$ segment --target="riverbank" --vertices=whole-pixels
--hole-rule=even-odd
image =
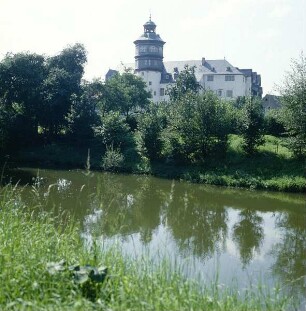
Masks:
[[[279,138],[271,136],[265,136],[265,144],[259,148],[258,152],[251,157],[247,157],[243,152],[241,148],[241,138],[236,135],[231,135],[229,139],[229,147],[225,158],[221,159],[209,159],[200,165],[179,165],[169,160],[150,163],[148,160],[140,157],[132,158],[126,157],[125,162],[123,166],[113,168],[114,171],[139,174],[149,174],[159,177],[173,179],[185,180],[190,182],[230,187],[238,187],[242,188],[305,193],[306,191],[306,161],[302,159],[295,159],[285,146],[283,140]],[[53,144],[42,147],[23,150],[12,158],[13,165],[43,168],[83,169],[90,164],[90,169],[101,170],[101,149],[91,145],[90,154],[88,158],[88,148],[82,147],[83,148],[62,144]]]
[[[171,266],[167,258],[161,258],[159,265],[142,256],[133,259],[123,254],[117,244],[112,247],[100,249],[98,240],[86,237],[88,242],[97,241],[86,246],[80,234],[80,227],[67,213],[55,216],[43,211],[43,200],[37,197],[37,206],[27,206],[21,201],[21,191],[8,186],[0,190],[0,221],[1,225],[0,234],[0,310],[151,310],[286,310],[299,302],[287,297],[279,287],[269,288],[262,284],[254,284],[249,288],[240,291],[234,286],[230,288],[226,288],[216,280],[207,284],[201,284],[194,280],[183,278],[181,267],[177,266]],[[76,267],[82,268],[89,264],[97,278],[93,278],[88,281],[80,280]],[[95,272],[95,267],[107,266],[107,276],[102,283]],[[37,195],[33,187],[33,197]]]

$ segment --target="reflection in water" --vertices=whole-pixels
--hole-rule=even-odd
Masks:
[[[264,237],[263,223],[263,219],[256,211],[248,209],[243,209],[239,214],[239,221],[234,225],[233,232],[233,239],[237,245],[237,247],[239,250],[241,260],[243,267],[246,267],[250,262],[254,256],[254,252],[260,253],[260,247],[263,241]]]
[[[276,223],[281,230],[282,234],[281,238],[272,248],[271,252],[275,258],[275,262],[272,267],[273,272],[278,278],[282,284],[291,290],[291,294],[295,294],[298,292],[305,295],[306,291],[306,214],[294,213],[294,211],[291,213],[283,213],[278,215]]]
[[[225,246],[225,241],[227,234],[227,213],[226,209],[210,198],[209,193],[196,191],[192,185],[177,183],[173,189],[171,195],[172,199],[166,212],[167,223],[171,232],[181,251],[187,252],[202,258],[211,257],[216,250],[223,251]]]
[[[306,214],[305,197],[301,195],[293,195],[225,189],[164,180],[145,176],[117,175],[102,173],[85,174],[75,171],[49,171],[39,172],[39,183],[25,188],[24,199],[56,211],[59,208],[67,210],[83,223],[83,231],[89,236],[98,238],[102,236],[105,241],[118,238],[128,251],[131,237],[137,251],[147,248],[156,251],[162,251],[162,246],[166,245],[165,254],[170,254],[179,260],[190,257],[194,259],[194,273],[208,274],[215,267],[212,262],[220,261],[220,279],[226,279],[221,273],[227,274],[227,279],[236,278],[247,281],[249,276],[259,271],[268,278],[270,285],[276,279],[287,286],[294,293],[298,291],[305,296],[306,255]],[[33,177],[37,175],[35,171],[25,170],[25,174],[30,184]],[[20,174],[21,184],[27,183]]]

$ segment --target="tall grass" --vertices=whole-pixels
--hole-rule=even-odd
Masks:
[[[221,290],[217,281],[205,285],[198,282],[186,279],[180,272],[180,266],[172,267],[168,258],[162,258],[159,264],[153,263],[145,256],[134,259],[123,254],[118,245],[105,248],[100,248],[96,242],[92,247],[85,247],[85,243],[81,237],[79,225],[72,219],[63,214],[56,216],[42,211],[42,206],[25,206],[20,198],[20,191],[9,186],[0,190],[0,310],[7,310],[232,310],[285,310],[292,302],[278,288],[269,289],[262,286],[246,289],[243,293],[234,287]],[[67,261],[67,266],[78,264],[82,265],[89,264],[95,266],[102,264],[107,266],[109,270],[109,278],[99,287],[95,287],[96,295],[93,299],[89,299],[84,293],[84,289],[74,279],[68,269],[56,274],[49,274],[47,267],[50,262],[56,263],[62,260]]]

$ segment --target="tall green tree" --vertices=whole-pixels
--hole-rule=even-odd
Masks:
[[[196,162],[202,161],[212,155],[224,155],[227,147],[227,136],[229,132],[229,120],[227,112],[226,103],[221,101],[211,92],[204,92],[203,94],[187,93],[177,101],[172,102],[169,117],[169,125],[163,133],[164,145],[164,151],[166,155],[170,155],[179,161]]]
[[[129,127],[124,117],[117,111],[115,112],[111,111],[103,115],[105,116],[101,116],[101,125],[94,128],[95,134],[96,137],[101,140],[101,141],[105,147],[109,146],[113,146],[114,149],[120,148],[123,150],[129,147],[131,143],[132,139],[132,135]]]
[[[151,103],[148,110],[142,114],[138,116],[138,131],[140,140],[141,148],[146,156],[151,160],[156,160],[161,158],[162,154],[162,150],[163,144],[161,135],[167,124],[167,112],[166,114],[167,105],[166,103],[162,103],[158,105]]]
[[[93,128],[99,124],[99,118],[96,111],[96,103],[92,99],[88,93],[84,90],[83,94],[79,96],[75,94],[72,95],[71,101],[71,105],[68,113],[66,117],[67,123],[67,133],[71,141],[77,142],[79,144],[88,144],[88,142],[94,135],[94,130]]]
[[[72,103],[71,99],[73,94],[80,95],[81,91],[81,79],[84,72],[84,67],[87,60],[86,51],[83,45],[79,44],[74,45],[65,49],[59,54],[48,59],[47,62],[47,69],[48,73],[43,85],[43,112],[40,119],[40,124],[42,127],[46,136],[50,138],[57,136],[60,132],[66,128],[67,124],[67,118],[66,118]]]
[[[264,117],[262,105],[259,99],[254,97],[249,97],[245,99],[245,103],[242,108],[240,112],[240,132],[243,138],[243,144],[242,146],[247,155],[251,155],[255,153],[256,150],[259,145],[263,144],[264,140],[263,134],[264,124]]]
[[[175,84],[167,89],[167,93],[169,96],[171,101],[179,100],[182,97],[186,94],[191,92],[192,93],[198,93],[201,87],[199,83],[197,81],[195,74],[195,66],[191,67],[187,65],[185,65],[184,70],[181,71],[178,76],[175,82]]]
[[[291,70],[287,73],[284,84],[280,88],[280,92],[282,96],[281,101],[283,105],[283,122],[290,140],[290,147],[296,156],[306,156],[306,58],[302,53],[300,58],[292,61]]]
[[[149,104],[149,99],[151,95],[146,89],[146,84],[141,78],[136,76],[130,72],[128,70],[122,74],[117,74],[113,77],[106,81],[104,91],[105,102],[104,102],[106,110],[118,111],[124,115],[128,119],[131,113],[135,113],[147,108]]]
[[[19,132],[15,131],[15,137],[12,133],[11,139],[15,141],[16,145],[29,142],[30,141],[35,141],[43,99],[42,94],[42,90],[43,82],[46,76],[45,59],[43,56],[31,53],[19,53],[17,54],[7,54],[0,64],[0,95],[2,108],[6,110],[10,114],[11,118],[15,120]],[[11,129],[14,130],[14,125]]]

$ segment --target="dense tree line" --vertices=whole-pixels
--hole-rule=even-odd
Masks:
[[[58,55],[50,57],[29,53],[7,54],[0,63],[0,154],[11,154],[23,148],[31,146],[44,146],[61,142],[77,147],[85,147],[100,146],[102,163],[105,168],[113,168],[124,166],[125,161],[147,163],[151,161],[162,161],[182,164],[203,163],[210,159],[223,159],[226,155],[229,134],[240,134],[243,139],[242,147],[247,156],[252,156],[263,142],[263,134],[282,135],[288,137],[291,150],[298,156],[306,156],[306,130],[305,77],[306,71],[305,58],[301,56],[301,61],[294,62],[292,72],[288,74],[286,84],[282,87],[283,110],[264,115],[260,100],[256,98],[243,98],[230,102],[221,100],[213,93],[201,89],[195,78],[194,69],[187,66],[180,74],[175,84],[168,91],[171,101],[154,104],[150,101],[151,94],[146,90],[144,81],[128,70],[106,81],[94,80],[90,82],[82,80],[87,54],[83,45],[77,44],[66,48]]]

